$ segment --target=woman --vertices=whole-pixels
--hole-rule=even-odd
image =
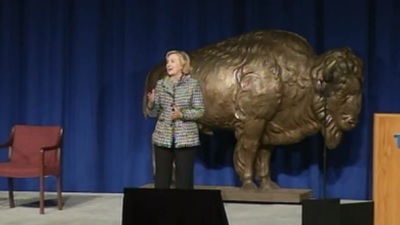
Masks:
[[[175,185],[177,189],[193,189],[193,182],[194,164],[196,149],[200,144],[198,127],[196,121],[203,116],[204,110],[203,96],[198,81],[190,77],[191,68],[189,56],[184,51],[167,51],[166,58],[166,71],[168,75],[157,82],[156,87],[151,92],[147,94],[148,102],[149,115],[158,118],[153,135],[154,152],[155,162],[155,188],[169,188],[171,184],[173,163],[175,160]]]

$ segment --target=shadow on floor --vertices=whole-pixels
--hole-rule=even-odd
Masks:
[[[18,196],[17,192],[15,195],[14,193],[15,205],[17,207],[39,208],[39,202],[38,197],[26,196]],[[101,197],[102,196],[85,196],[83,195],[78,198],[70,198],[73,196],[67,195],[63,195],[63,199],[64,205],[68,205],[68,207],[72,207],[89,202]],[[50,196],[46,196],[45,201],[45,207],[57,207],[57,197],[52,195]],[[9,202],[8,198],[0,198],[0,206],[4,207],[8,207],[9,206]]]

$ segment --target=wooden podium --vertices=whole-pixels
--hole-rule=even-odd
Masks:
[[[374,214],[375,214],[374,225],[398,225],[400,220],[400,215],[399,211],[400,207],[400,146],[398,146],[397,134],[400,134],[400,114],[378,113],[374,115],[373,146],[373,199],[375,203]]]

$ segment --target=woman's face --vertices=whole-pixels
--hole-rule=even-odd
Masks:
[[[182,75],[182,72],[183,66],[181,62],[180,57],[176,54],[169,54],[171,55],[167,56],[166,65],[166,70],[168,74],[168,75],[173,76],[178,75]]]

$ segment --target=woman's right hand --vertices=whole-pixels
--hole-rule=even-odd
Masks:
[[[152,104],[154,102],[155,98],[155,89],[152,89],[152,91],[147,93],[147,99],[149,104]]]

